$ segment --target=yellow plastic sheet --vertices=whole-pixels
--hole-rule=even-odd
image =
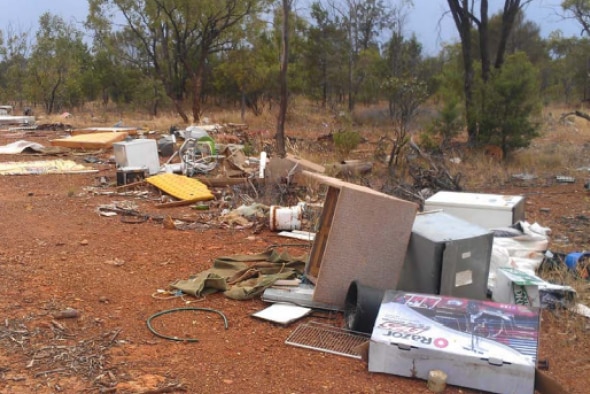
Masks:
[[[191,178],[181,175],[166,173],[153,176],[146,179],[146,181],[166,193],[180,200],[187,201],[205,201],[214,199],[214,196],[205,184],[196,179]]]

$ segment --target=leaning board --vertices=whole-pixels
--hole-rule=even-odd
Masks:
[[[84,134],[73,136],[68,138],[56,139],[50,141],[51,145],[71,148],[92,149],[97,149],[110,148],[116,142],[122,141],[128,136],[128,132],[105,132],[101,133]]]

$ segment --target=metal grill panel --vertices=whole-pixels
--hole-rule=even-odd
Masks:
[[[359,359],[362,357],[356,349],[361,345],[370,339],[370,335],[312,321],[310,322],[301,324],[290,334],[285,343],[289,345],[315,350],[322,351],[327,353]]]

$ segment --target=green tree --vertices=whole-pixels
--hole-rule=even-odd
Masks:
[[[428,98],[429,94],[426,83],[416,78],[406,78],[392,77],[385,80],[382,87],[388,97],[397,103],[393,116],[395,137],[394,135],[393,144],[388,164],[391,171],[399,162],[401,153],[409,141],[408,130],[409,123],[415,115],[417,110],[423,103]]]
[[[476,112],[481,109],[475,108],[474,98],[474,63],[475,57],[472,49],[473,25],[477,28],[481,69],[480,74],[483,81],[487,82],[490,76],[492,63],[495,69],[500,69],[504,62],[509,37],[513,30],[516,18],[521,9],[533,0],[504,0],[499,39],[493,61],[490,45],[489,18],[488,12],[489,8],[488,0],[479,0],[479,14],[475,9],[475,2],[470,0],[446,0],[460,37],[462,53],[464,76],[464,92],[467,129],[470,143],[475,143],[478,135],[478,125],[476,119]],[[485,106],[485,96],[479,104]]]
[[[477,100],[481,100],[485,97],[486,107],[478,115],[480,126],[479,144],[493,144],[501,147],[505,157],[511,151],[517,148],[528,146],[533,138],[537,136],[538,124],[534,122],[533,117],[540,112],[541,104],[538,71],[527,58],[526,54],[522,52],[507,56],[503,68],[493,70],[487,83],[480,79]]]
[[[590,0],[564,0],[561,5],[563,10],[565,11],[581,25],[583,33],[590,36]]]
[[[279,65],[277,61],[278,56],[278,48],[268,31],[261,28],[250,28],[247,33],[249,37],[244,41],[237,42],[230,50],[222,52],[214,60],[212,78],[216,94],[227,100],[240,103],[242,120],[244,120],[246,109],[250,109],[254,115],[258,116],[262,114],[266,103],[270,101],[273,96],[278,96],[278,85]]]
[[[390,39],[385,45],[384,51],[385,73],[386,80],[392,78],[397,81],[401,81],[405,79],[421,79],[420,70],[422,62],[422,46],[413,34],[408,40],[399,29],[393,33]],[[402,97],[398,97],[399,89],[388,90],[386,96],[389,106],[389,113],[392,118],[396,117],[399,112],[399,107],[406,104],[401,101]]]
[[[18,102],[22,105],[25,99],[24,90],[24,86],[27,75],[26,71],[29,58],[30,47],[29,40],[30,32],[17,32],[10,25],[4,32],[0,32],[0,56],[1,60],[0,65],[0,98],[5,102],[13,101]]]
[[[318,100],[323,108],[343,101],[346,89],[347,72],[346,70],[348,47],[346,31],[343,26],[339,14],[331,7],[327,7],[319,2],[314,2],[311,7],[311,25],[307,33],[307,38],[302,60],[306,76],[306,90],[311,97]]]
[[[108,16],[118,13],[126,20],[125,30],[136,39],[133,42],[139,46],[128,46],[127,51],[130,59],[139,51],[150,70],[161,82],[166,93],[174,103],[179,114],[186,123],[189,119],[184,110],[184,101],[187,96],[192,96],[192,113],[194,121],[198,122],[202,114],[202,98],[207,63],[210,56],[223,50],[238,37],[243,37],[247,17],[257,14],[264,0],[205,0],[201,1],[183,0],[142,0],[138,1],[120,0],[89,0],[90,8],[89,25],[94,27],[97,34],[109,33],[112,29]]]
[[[359,69],[360,60],[363,53],[367,53],[370,48],[378,48],[378,43],[377,41],[379,34],[391,27],[393,20],[393,9],[389,4],[382,0],[343,0],[338,3],[334,2],[332,6],[339,15],[347,36],[347,83],[348,109],[351,113],[355,106],[358,92],[361,86],[365,81],[366,73]]]
[[[47,115],[61,110],[64,105],[72,106],[81,104],[83,97],[81,86],[81,75],[83,71],[83,65],[88,59],[88,50],[82,39],[82,33],[70,24],[66,24],[62,18],[45,12],[39,19],[39,29],[36,34],[36,40],[27,67],[28,77],[26,81],[25,88],[31,100],[43,103]]]
[[[590,57],[590,39],[586,38],[565,38],[557,32],[550,35],[548,43],[552,59],[551,64],[551,81],[552,87],[551,91],[555,97],[568,104],[578,100],[582,100],[590,98],[589,84],[589,77],[588,77]]]

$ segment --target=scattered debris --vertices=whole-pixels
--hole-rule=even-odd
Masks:
[[[50,324],[33,324],[32,319],[22,320],[5,319],[4,323],[0,326],[0,342],[6,347],[21,351],[30,360],[25,367],[31,371],[33,377],[50,379],[51,375],[58,374],[68,376],[78,375],[100,388],[113,388],[117,383],[116,367],[109,364],[109,349],[125,341],[116,340],[120,333],[120,329],[104,332],[93,337],[82,339],[78,338],[80,333],[55,320],[51,320]]]
[[[566,176],[556,176],[555,178],[557,183],[575,183],[575,179],[574,177]]]

